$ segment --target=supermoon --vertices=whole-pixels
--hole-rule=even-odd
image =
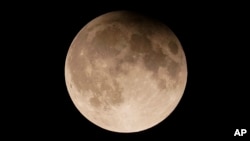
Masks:
[[[142,131],[150,128],[160,123],[171,114],[178,104],[184,92],[187,79],[187,67],[185,54],[180,42],[174,33],[165,25],[159,21],[136,13],[125,11],[116,11],[104,14],[94,19],[81,29],[72,42],[67,53],[65,64],[65,78],[66,84],[70,97],[78,111],[87,119],[94,124],[104,129],[115,132],[124,133],[129,133]]]

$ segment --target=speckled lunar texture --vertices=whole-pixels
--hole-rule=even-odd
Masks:
[[[67,88],[71,98],[76,107],[81,113],[85,117],[94,124],[104,129],[116,132],[136,132],[144,130],[154,126],[164,120],[175,108],[183,95],[187,79],[187,70],[185,54],[179,41],[173,32],[165,25],[157,21],[132,12],[122,11],[117,11],[105,14],[98,17],[87,24],[77,35],[73,41],[68,51],[65,66],[65,76]]]

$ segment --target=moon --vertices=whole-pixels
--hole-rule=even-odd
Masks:
[[[171,29],[161,22],[155,19],[134,12],[124,11],[114,11],[102,15],[94,19],[85,25],[78,33],[73,40],[67,53],[65,64],[65,80],[68,92],[75,106],[84,117],[92,123],[106,130],[115,132],[124,133],[140,132],[155,126],[164,120],[171,114],[178,104],[183,95],[187,80],[187,65],[184,51],[180,42]]]

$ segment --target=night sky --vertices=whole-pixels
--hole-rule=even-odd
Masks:
[[[12,48],[8,47],[6,52],[10,55],[17,57],[14,62],[5,62],[7,66],[8,70],[14,70],[15,74],[11,80],[21,88],[12,88],[11,92],[7,96],[9,100],[4,101],[5,105],[6,117],[8,124],[5,131],[19,133],[19,131],[26,131],[19,137],[26,137],[31,138],[30,135],[34,135],[38,138],[46,138],[53,137],[62,139],[68,137],[77,138],[83,140],[90,137],[94,140],[97,139],[124,139],[126,140],[135,138],[140,140],[150,138],[166,140],[173,137],[187,137],[198,137],[198,135],[213,137],[233,137],[235,129],[247,128],[250,133],[248,111],[249,104],[247,96],[249,93],[249,72],[248,65],[249,56],[247,49],[249,45],[249,41],[248,37],[249,29],[247,21],[247,9],[242,5],[230,3],[221,5],[217,4],[188,3],[160,3],[138,4],[127,2],[117,2],[115,3],[101,3],[97,2],[82,4],[34,4],[34,7],[23,8],[28,11],[17,10],[13,15],[4,16],[8,19],[6,25],[12,24],[7,33]],[[186,55],[188,70],[188,77],[185,92],[179,104],[169,117],[155,127],[141,132],[129,134],[120,134],[104,130],[91,123],[81,115],[75,107],[68,94],[64,77],[64,65],[68,49],[73,39],[80,29],[90,21],[98,16],[116,10],[132,10],[158,19],[166,24],[176,35],[179,39],[182,45]],[[15,66],[15,64],[23,64],[19,66]],[[13,100],[15,104],[10,104]]]

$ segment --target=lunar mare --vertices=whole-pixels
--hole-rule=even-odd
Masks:
[[[65,78],[67,89],[72,100],[79,112],[91,122],[100,127],[109,131],[130,133],[145,130],[156,125],[168,117],[170,113],[174,110],[183,95],[187,79],[187,68],[185,55],[180,42],[173,32],[165,25],[157,21],[135,13],[124,11],[118,11],[105,14],[98,17],[91,21],[81,29],[72,42],[67,55],[65,65]]]

